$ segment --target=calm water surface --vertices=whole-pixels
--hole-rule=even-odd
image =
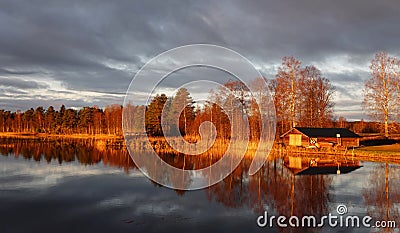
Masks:
[[[268,162],[255,176],[247,176],[247,162],[242,163],[233,174],[217,184],[207,189],[186,192],[162,187],[150,181],[138,171],[125,150],[116,148],[108,149],[102,144],[89,140],[74,140],[60,141],[0,139],[0,232],[400,232],[399,228],[392,229],[360,228],[330,228],[327,223],[324,228],[306,229],[292,229],[272,227],[259,228],[256,223],[257,217],[267,211],[269,215],[300,216],[309,215],[322,216],[331,213],[337,215],[336,206],[343,203],[348,209],[348,215],[370,216],[375,220],[394,220],[400,225],[399,217],[400,199],[400,167],[395,164],[361,162],[362,167],[348,174],[334,175],[294,175],[278,160]]]

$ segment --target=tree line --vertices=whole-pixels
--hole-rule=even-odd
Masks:
[[[122,135],[122,122],[131,133],[145,134],[156,137],[165,135],[174,136],[182,135],[199,136],[199,126],[206,121],[212,122],[215,127],[217,138],[228,139],[239,136],[231,132],[241,132],[246,130],[250,132],[249,139],[259,138],[261,131],[261,116],[271,117],[276,113],[277,129],[277,136],[296,126],[307,127],[342,127],[349,128],[358,133],[372,133],[383,132],[386,137],[391,133],[399,132],[399,124],[395,121],[400,119],[400,60],[395,57],[389,56],[387,52],[378,52],[370,63],[371,77],[365,82],[363,108],[377,122],[348,122],[343,118],[335,119],[333,113],[335,88],[316,66],[310,65],[302,66],[302,62],[291,56],[283,58],[277,73],[273,79],[268,81],[263,77],[256,77],[247,87],[243,82],[231,80],[215,90],[210,91],[207,101],[201,105],[195,102],[186,88],[179,89],[175,95],[170,97],[164,94],[155,95],[147,106],[135,106],[128,104],[124,106],[116,105],[108,106],[103,109],[96,107],[85,107],[81,109],[67,109],[63,105],[58,111],[51,106],[46,109],[42,107],[32,108],[24,112],[20,111],[13,112],[0,110],[0,132],[36,132],[62,134],[84,133],[89,134],[107,134]],[[264,109],[256,103],[264,103],[269,100],[267,89],[272,91],[272,96],[275,106],[275,113],[270,109]],[[209,133],[213,132],[211,127],[205,129]],[[230,118],[235,123],[231,128]],[[123,108],[126,115],[122,118]]]
[[[134,133],[146,133],[151,136],[176,135],[182,135],[199,136],[199,126],[206,121],[212,122],[216,129],[216,138],[230,139],[244,136],[233,132],[250,132],[249,139],[255,139],[260,138],[263,116],[270,120],[276,114],[277,126],[279,135],[295,126],[312,127],[328,127],[334,125],[333,112],[333,97],[335,90],[333,86],[315,66],[300,67],[301,62],[292,57],[284,57],[276,77],[269,82],[263,77],[258,77],[251,81],[248,87],[240,81],[231,80],[209,93],[207,101],[200,107],[196,107],[190,94],[185,88],[180,88],[174,97],[168,97],[164,94],[155,95],[148,106],[126,106],[128,109],[124,124]],[[271,108],[267,108],[266,101],[271,101],[268,90],[272,90],[272,99],[275,105],[276,112]],[[145,120],[145,128],[137,123],[136,119]],[[205,130],[212,133],[211,126]],[[259,107],[257,103],[264,103]]]
[[[41,105],[35,109],[31,108],[24,112],[20,111],[12,112],[10,111],[0,110],[0,132],[33,133],[64,134],[109,134],[122,135],[122,106],[116,105],[107,106],[104,110],[95,106],[93,107],[85,107],[79,110],[70,108],[67,109],[63,104],[58,111],[53,106],[49,106],[46,110]]]

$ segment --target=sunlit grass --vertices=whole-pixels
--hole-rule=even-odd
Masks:
[[[358,149],[358,150],[365,151],[369,151],[384,152],[388,152],[399,153],[400,155],[400,144],[393,144],[391,145],[387,145],[373,146],[363,147]]]

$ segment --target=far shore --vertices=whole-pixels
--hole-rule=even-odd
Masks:
[[[61,138],[82,139],[123,139],[123,135],[105,134],[57,134],[39,133],[21,132],[15,133],[17,132],[0,132],[0,138],[22,138],[26,139],[45,138]]]
[[[304,156],[342,156],[348,159],[356,159],[365,161],[386,162],[400,164],[400,144],[398,143],[389,145],[369,146],[364,146],[340,152],[327,153],[310,151],[290,151],[289,153],[297,154],[301,154]],[[119,141],[124,139],[122,135],[106,134],[55,134],[39,133],[21,132],[17,133],[13,132],[0,132],[0,138],[9,138],[32,139],[82,139],[107,140],[117,140]],[[272,150],[279,154],[280,150],[276,148]],[[164,143],[164,140],[159,141]]]

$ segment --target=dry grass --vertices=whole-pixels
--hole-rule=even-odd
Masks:
[[[364,147],[358,149],[358,150],[365,151],[385,152],[390,152],[399,153],[400,155],[400,144],[393,144],[391,145],[372,146]]]
[[[231,147],[230,150],[234,156],[241,154],[241,152],[245,151],[245,157],[255,157],[258,148],[259,153],[264,153],[265,150],[265,155],[267,155],[266,151],[269,147],[267,143],[249,142],[240,140],[232,141],[225,139],[216,139],[213,145],[207,150],[205,150],[209,147],[200,146],[202,145],[196,146],[195,150],[189,154],[198,154],[197,151],[206,151],[203,153],[199,154],[199,156],[206,156],[210,155],[217,156],[223,156],[227,151],[229,146]],[[135,138],[130,140],[129,148],[138,151],[154,150],[158,154],[171,154],[178,155],[183,154],[173,149],[164,138],[149,138],[149,140],[145,137],[141,138]],[[186,137],[185,138],[186,141],[192,143],[200,141],[200,138]],[[174,143],[174,146],[178,148],[185,148],[185,145],[181,144],[181,145],[178,144],[179,140],[173,140],[172,138],[172,143]],[[236,154],[236,152],[240,154]]]
[[[121,139],[124,137],[122,136],[115,135],[101,134],[94,134],[96,135],[88,134],[57,134],[37,133],[25,133],[5,132],[0,132],[0,137],[13,138],[23,138],[27,139],[42,138],[62,138],[81,139],[85,139],[89,138],[98,139]]]

